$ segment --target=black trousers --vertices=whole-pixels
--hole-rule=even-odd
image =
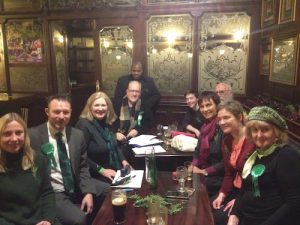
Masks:
[[[72,197],[63,192],[56,193],[56,210],[57,216],[62,225],[90,225],[97,214],[101,206],[104,199],[110,190],[110,185],[106,183],[92,178],[96,186],[96,193],[93,197],[93,202],[94,204],[92,213],[87,215],[81,210],[81,202],[84,196],[82,194],[78,194]]]

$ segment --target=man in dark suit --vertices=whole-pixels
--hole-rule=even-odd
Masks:
[[[70,120],[71,114],[71,102],[69,97],[61,95],[51,96],[48,100],[48,106],[45,110],[48,117],[48,121],[36,127],[28,129],[33,150],[40,150],[49,157],[49,167],[51,178],[51,183],[56,194],[56,207],[57,215],[61,223],[65,225],[86,225],[88,220],[87,215],[95,215],[96,211],[95,206],[104,195],[108,192],[109,188],[107,184],[94,180],[90,176],[89,169],[86,162],[86,145],[82,131],[67,126]]]
[[[143,74],[143,70],[141,62],[136,62],[132,64],[131,70],[131,74],[125,75],[119,78],[115,89],[115,93],[113,101],[115,111],[118,117],[120,114],[120,110],[123,98],[126,94],[126,91],[128,87],[129,82],[133,80],[139,81],[141,84],[141,92],[142,108],[147,111],[153,115],[154,114],[159,102],[160,98],[160,94],[152,78],[148,76],[144,76]]]

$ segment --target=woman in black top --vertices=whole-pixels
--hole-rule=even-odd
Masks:
[[[229,219],[228,225],[296,225],[300,224],[299,216],[300,210],[300,156],[299,152],[286,145],[287,139],[287,126],[283,118],[274,110],[265,106],[255,107],[249,112],[248,121],[246,125],[246,131],[248,138],[254,142],[256,149],[246,162],[242,173],[243,181],[241,190],[237,198]]]
[[[116,138],[115,134],[111,130],[111,124],[115,121],[116,117],[112,104],[108,96],[103,92],[96,92],[89,97],[85,106],[80,116],[80,120],[77,122],[76,127],[82,130],[84,134],[87,144],[87,150],[88,160],[91,170],[91,175],[95,178],[101,178],[100,174],[101,175],[111,180],[112,180],[116,173],[116,171],[129,164],[125,158],[121,151],[118,147]]]

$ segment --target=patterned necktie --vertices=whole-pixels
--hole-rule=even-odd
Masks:
[[[74,192],[74,184],[72,172],[70,159],[68,158],[67,151],[65,144],[63,141],[62,136],[64,135],[60,132],[56,134],[57,147],[58,151],[59,160],[64,187],[67,194],[73,194]]]

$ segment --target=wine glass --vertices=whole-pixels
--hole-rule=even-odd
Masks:
[[[188,174],[187,168],[184,166],[180,166],[176,168],[177,179],[179,183],[179,187],[178,191],[181,192],[185,192],[185,182],[187,178]]]

